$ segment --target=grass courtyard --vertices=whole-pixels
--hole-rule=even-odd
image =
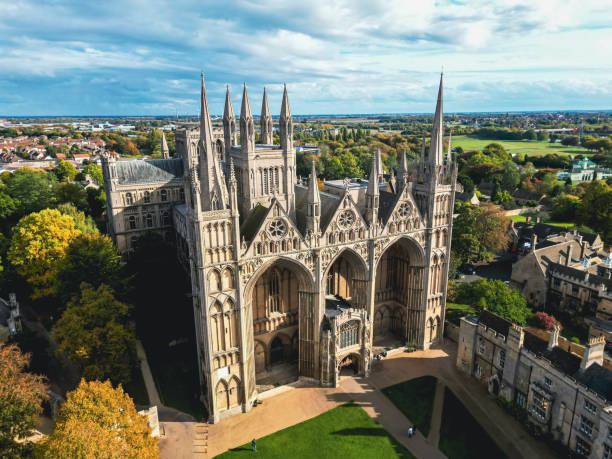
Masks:
[[[464,304],[447,303],[446,308],[446,312],[445,319],[451,323],[456,325],[460,325],[460,319],[465,316],[472,316],[480,314],[473,306]]]
[[[499,459],[507,457],[499,448],[486,432],[467,410],[455,395],[448,388],[445,388],[443,409],[440,430],[440,439],[438,447],[449,459],[463,459],[494,458]]]
[[[503,140],[481,139],[475,137],[462,135],[463,136],[453,136],[452,141],[453,147],[461,147],[465,150],[481,150],[490,143],[499,143],[511,154],[516,154],[520,153],[532,156],[544,156],[548,154],[571,155],[592,155],[593,153],[580,146],[572,146],[568,147],[564,146],[559,143],[551,143],[547,141],[517,140]]]
[[[260,457],[284,459],[288,457],[300,458],[415,458],[412,454],[396,441],[381,425],[377,423],[361,408],[353,403],[347,403],[311,419],[257,440],[257,451]],[[221,458],[241,457],[252,454],[250,442],[216,457]]]
[[[388,397],[391,401],[406,417],[416,424],[417,428],[426,436],[429,434],[435,389],[437,380],[432,376],[425,376],[417,378],[387,387],[382,389],[383,394]]]

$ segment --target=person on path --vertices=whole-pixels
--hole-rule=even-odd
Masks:
[[[413,425],[412,430],[412,434],[413,436],[416,432],[416,425]]]
[[[255,453],[257,451],[256,446],[256,441],[254,438],[251,443],[252,445],[252,449]]]
[[[413,433],[413,429],[414,428],[410,427],[408,429],[408,436],[409,438],[412,437]]]

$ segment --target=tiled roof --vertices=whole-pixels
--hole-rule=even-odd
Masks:
[[[479,318],[479,322],[486,326],[507,337],[509,329],[513,323],[485,309],[480,313]]]
[[[524,347],[530,351],[545,358],[550,361],[553,366],[568,375],[573,376],[579,370],[581,361],[580,357],[559,347],[556,347],[550,350],[548,348],[548,342],[525,330],[524,335]]]
[[[117,173],[119,184],[147,183],[152,182],[167,182],[177,178],[183,178],[183,163],[181,158],[172,158],[170,159],[135,160],[123,161],[118,161],[116,164]]]
[[[612,371],[596,363],[589,366],[584,372],[578,372],[575,376],[576,379],[591,389],[599,394],[607,400],[612,402]]]

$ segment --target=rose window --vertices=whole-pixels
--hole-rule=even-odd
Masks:
[[[339,215],[338,224],[341,228],[347,228],[351,227],[354,223],[355,221],[355,217],[354,213],[350,210],[346,210]]]
[[[398,209],[398,214],[401,218],[405,218],[409,216],[411,211],[411,207],[409,203],[402,203]]]
[[[284,221],[280,219],[272,221],[269,225],[268,230],[271,237],[275,239],[279,239],[285,235],[287,231],[286,225]]]

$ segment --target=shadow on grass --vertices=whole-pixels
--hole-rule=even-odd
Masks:
[[[388,436],[388,433],[380,428],[349,428],[341,430],[330,433],[333,435],[364,436]]]

